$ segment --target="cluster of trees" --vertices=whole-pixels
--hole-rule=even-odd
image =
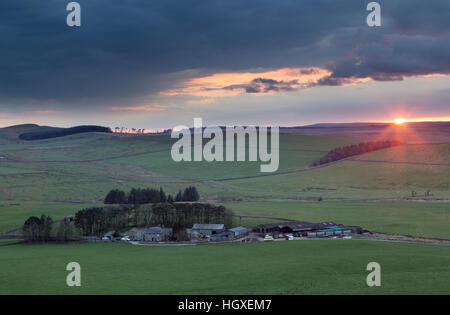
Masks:
[[[182,194],[181,190],[179,190],[179,191],[175,197],[175,202],[190,201],[198,201],[200,198],[200,196],[195,186],[190,186],[186,188]]]
[[[19,137],[22,140],[37,140],[53,138],[66,136],[80,133],[93,132],[97,132],[110,133],[112,132],[110,128],[100,126],[90,125],[84,126],[79,126],[68,128],[56,128],[51,130],[43,131],[30,132],[21,134]]]
[[[195,223],[206,224],[215,224],[222,223],[229,227],[232,225],[234,216],[232,211],[222,206],[217,206],[209,204],[197,203],[166,203],[168,202],[150,205],[132,206],[127,205],[86,208],[77,212],[73,223],[67,220],[63,220],[55,224],[51,217],[43,215],[40,218],[33,216],[26,220],[23,226],[24,237],[26,241],[33,242],[64,241],[70,241],[75,240],[73,236],[75,230],[76,235],[93,236],[100,236],[109,231],[124,231],[134,227],[160,226],[172,228],[175,236],[175,240],[184,240],[185,235],[184,231]]]
[[[317,159],[311,166],[317,166],[325,164],[346,158],[357,155],[396,146],[402,145],[401,141],[393,140],[386,140],[384,141],[380,141],[361,143],[353,145],[342,147],[337,148],[329,152],[324,156],[318,160]]]
[[[72,228],[72,224],[65,220],[60,221],[56,227],[55,223],[50,216],[43,214],[40,218],[32,216],[26,220],[22,228],[24,235],[24,239],[29,242],[37,242],[60,241],[68,241],[73,240]]]
[[[217,224],[222,223],[228,226],[232,226],[233,215],[232,211],[222,206],[217,206],[209,204],[197,203],[175,203],[173,204],[167,203],[157,204],[150,206],[140,206],[133,211],[132,222],[130,223],[134,226],[149,226],[156,225],[168,227],[172,227],[175,232],[180,229],[191,227],[194,223],[207,224]]]
[[[75,226],[86,236],[99,236],[111,230],[125,230],[133,227],[156,226],[172,227],[175,235],[180,231],[197,223],[211,224],[216,223],[222,223],[228,226],[232,226],[233,215],[232,211],[222,206],[215,206],[210,204],[194,203],[158,203],[151,206],[127,206],[105,207],[101,208],[97,207],[84,209],[78,212],[75,217]]]
[[[104,200],[104,204],[124,204],[128,203],[126,194],[122,191],[117,189],[112,189],[114,190],[109,191]]]
[[[143,189],[137,188],[132,188],[128,194],[118,189],[114,189],[109,192],[105,198],[104,203],[107,204],[136,204],[159,203],[163,203],[167,202],[170,203],[177,202],[190,201],[194,202],[199,200],[200,196],[196,187],[191,186],[186,188],[182,193],[181,189],[174,198],[171,194],[168,195],[167,196],[162,187],[159,190],[150,188]]]
[[[55,234],[55,241],[63,242],[72,241],[73,239],[73,226],[71,222],[65,220],[61,220],[63,221],[60,221]]]
[[[52,230],[53,222],[52,218],[43,214],[40,218],[33,216],[26,220],[23,226],[24,240],[32,242],[46,242],[51,240],[51,234]]]
[[[115,133],[127,133],[140,134],[144,134],[146,129],[141,129],[131,128],[131,129],[124,127],[115,127],[114,130]]]
[[[75,218],[75,224],[76,228],[80,229],[83,235],[88,236],[98,236],[110,230],[120,230],[129,228],[131,208],[124,206],[119,207],[94,207],[81,210],[76,213]]]

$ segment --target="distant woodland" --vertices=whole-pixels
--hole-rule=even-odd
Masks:
[[[210,224],[215,223],[221,223],[231,227],[232,221],[232,211],[222,206],[215,206],[210,204],[194,203],[160,203],[149,206],[129,206],[125,205],[112,207],[87,208],[76,213],[75,220],[75,226],[80,229],[83,235],[90,236],[94,235],[99,236],[108,231],[115,230],[126,230],[133,227],[160,226],[173,228],[175,234],[189,227],[196,223]]]
[[[177,194],[173,196],[170,194],[166,195],[166,194],[162,187],[158,190],[159,189],[152,189],[148,188],[144,189],[137,188],[132,188],[129,193],[116,189],[111,190],[107,195],[104,200],[104,204],[137,204],[160,203],[169,202],[167,203],[180,202],[194,202],[199,200],[200,196],[196,187],[190,186],[186,188],[185,187],[184,191],[179,190]]]
[[[99,126],[91,126],[85,125],[87,126],[79,126],[68,128],[60,128],[48,131],[39,131],[23,133],[18,137],[22,140],[38,140],[47,139],[66,136],[80,133],[95,132],[111,133],[112,132],[110,128]]]
[[[386,141],[381,141],[361,143],[353,145],[342,147],[337,148],[332,150],[320,159],[313,162],[312,166],[317,166],[329,163],[343,159],[353,156],[362,154],[391,147],[402,145],[403,143],[399,141],[395,140],[384,140]]]
[[[59,222],[54,222],[49,216],[43,215],[40,218],[33,216],[26,220],[23,226],[24,236],[25,240],[29,242],[42,242],[57,241],[64,242],[68,241],[79,240],[79,235],[90,236],[100,236],[109,231],[125,231],[134,227],[160,226],[172,228],[174,233],[174,240],[180,241],[188,239],[184,228],[190,228],[194,223],[207,224],[212,224],[216,223],[224,224],[228,227],[232,226],[233,216],[233,212],[225,207],[208,204],[198,203],[158,203],[151,205],[124,205],[116,206],[94,207],[83,209],[77,212],[74,218],[74,222],[63,220]]]

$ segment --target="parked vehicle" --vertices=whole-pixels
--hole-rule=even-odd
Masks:
[[[264,241],[273,241],[274,240],[273,236],[269,235],[266,235],[264,239]]]
[[[127,236],[125,236],[120,239],[123,241],[130,241],[131,239]]]

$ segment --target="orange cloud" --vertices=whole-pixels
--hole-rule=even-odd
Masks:
[[[255,85],[272,85],[264,89],[262,93],[272,93],[277,90],[292,90],[310,87],[323,79],[328,77],[333,73],[328,70],[314,67],[308,68],[284,68],[272,71],[261,72],[227,73],[218,73],[207,76],[197,78],[193,78],[183,82],[181,87],[160,92],[161,95],[171,96],[176,95],[189,95],[207,97],[219,97],[234,96],[245,92],[249,93],[250,89]]]

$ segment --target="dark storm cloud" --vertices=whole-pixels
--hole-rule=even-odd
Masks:
[[[204,74],[226,71],[243,71],[256,68],[275,69],[282,67],[322,67],[333,71],[332,76],[319,82],[320,85],[338,85],[351,79],[368,77],[378,80],[401,80],[404,76],[437,73],[450,73],[449,1],[435,0],[381,1],[383,27],[370,29],[365,23],[367,13],[365,7],[369,1],[355,0],[282,0],[278,1],[256,0],[94,0],[80,0],[82,11],[82,27],[70,28],[65,24],[67,0],[2,0],[0,4],[0,69],[0,104],[10,104],[9,111],[50,103],[65,106],[93,107],[128,103],[132,99],[165,90],[191,75],[183,70],[197,69]],[[262,78],[244,87],[248,93],[289,90],[292,82],[279,82],[270,78]]]
[[[297,80],[292,80],[287,82],[278,80],[261,78],[253,79],[249,84],[233,85],[225,87],[225,89],[232,90],[239,89],[237,90],[243,89],[247,93],[264,93],[284,91],[291,91],[296,90],[299,84]],[[301,70],[300,73],[305,74],[311,74],[312,72],[308,70]]]

